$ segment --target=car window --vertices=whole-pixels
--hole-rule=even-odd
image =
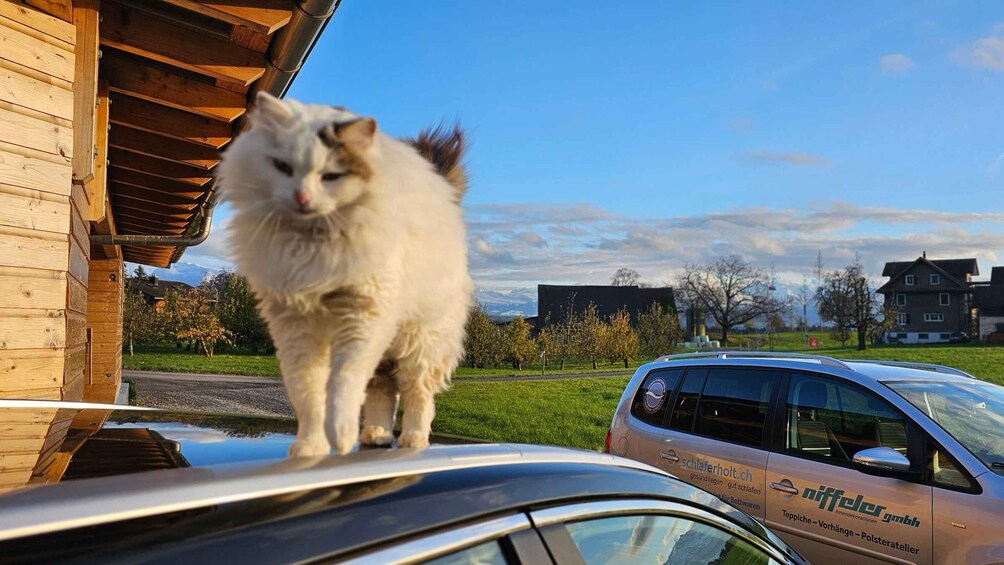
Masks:
[[[832,379],[806,375],[793,375],[788,389],[786,452],[831,463],[849,466],[854,455],[863,449],[884,446],[906,454],[907,448],[906,420],[885,401],[875,394]]]
[[[672,392],[677,387],[683,372],[682,368],[665,371],[654,371],[647,376],[638,390],[632,403],[631,414],[638,419],[654,426],[662,426]]]
[[[943,449],[939,449],[932,445],[928,453],[927,464],[930,471],[931,482],[935,485],[949,488],[970,490],[976,487],[962,469],[961,465]]]
[[[506,565],[507,561],[501,547],[497,541],[491,541],[423,562],[427,564],[438,565]]]
[[[658,564],[669,563],[692,564],[741,564],[745,565],[772,564],[776,562],[754,546],[730,533],[705,524],[678,517],[654,515],[638,516],[619,516],[565,524],[586,565],[600,565],[630,563]]]
[[[742,369],[712,369],[708,377],[701,398],[695,433],[709,437],[752,446],[761,446],[765,426],[767,410],[776,375],[773,371]]]
[[[698,400],[708,371],[707,369],[691,369],[687,373],[676,400],[670,423],[670,429],[690,432],[692,428]]]

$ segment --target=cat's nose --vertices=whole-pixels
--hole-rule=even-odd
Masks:
[[[311,198],[307,191],[301,190],[294,190],[294,199],[298,206],[302,209],[306,207],[310,202]]]

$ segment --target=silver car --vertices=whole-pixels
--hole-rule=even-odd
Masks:
[[[608,451],[659,467],[714,494],[759,519],[813,563],[1004,563],[1004,388],[944,366],[880,361],[843,361],[819,356],[749,352],[717,352],[663,357],[638,369],[628,384],[615,413],[607,441]]]

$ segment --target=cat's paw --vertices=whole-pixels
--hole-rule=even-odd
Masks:
[[[296,440],[290,447],[288,452],[290,457],[312,457],[325,456],[330,453],[330,447],[326,441],[310,441]]]
[[[393,440],[393,433],[389,431],[382,426],[374,425],[368,425],[363,427],[360,433],[360,442],[365,445],[374,446],[389,446]]]
[[[398,439],[398,446],[402,448],[424,448],[429,446],[429,440],[428,435],[429,434],[415,431],[402,433]]]

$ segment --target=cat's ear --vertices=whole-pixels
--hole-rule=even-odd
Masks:
[[[259,91],[256,96],[255,109],[253,120],[255,124],[261,124],[274,131],[285,129],[289,124],[293,116],[292,110],[284,101],[264,91]]]
[[[338,140],[348,147],[357,151],[363,151],[369,148],[372,144],[376,131],[376,121],[372,118],[362,118],[351,122],[334,125],[334,130]]]

